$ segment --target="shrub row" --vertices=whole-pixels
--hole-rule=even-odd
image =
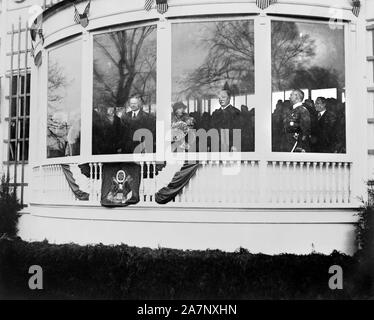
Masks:
[[[18,211],[21,209],[21,206],[17,199],[16,194],[12,191],[10,186],[9,179],[2,175],[0,182],[0,238],[5,236],[9,237],[13,237],[17,235],[17,227],[19,215]]]
[[[7,298],[95,299],[270,299],[348,299],[365,297],[365,282],[357,274],[357,264],[355,258],[335,252],[328,256],[319,254],[301,255],[300,256],[287,254],[272,256],[260,254],[252,254],[243,249],[233,253],[228,253],[217,250],[197,251],[185,251],[160,248],[155,250],[144,248],[129,247],[125,245],[111,246],[98,245],[92,246],[81,246],[73,244],[63,245],[55,245],[44,242],[27,243],[19,240],[0,240],[0,294]],[[329,277],[328,270],[331,265],[340,265],[344,271],[344,290],[330,290],[328,286]],[[30,265],[40,265],[43,269],[44,290],[32,291],[28,288],[29,270]]]

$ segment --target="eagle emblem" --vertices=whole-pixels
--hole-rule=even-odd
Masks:
[[[116,175],[117,176],[112,178],[112,184],[111,189],[107,196],[107,200],[114,203],[120,203],[124,204],[125,203],[130,199],[131,199],[133,195],[132,190],[130,186],[130,182],[133,181],[131,177],[126,175],[126,172],[123,170],[119,170]]]

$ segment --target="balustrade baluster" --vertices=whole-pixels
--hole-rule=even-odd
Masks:
[[[284,176],[284,184],[283,191],[284,189],[285,198],[284,196],[285,203],[290,203],[292,200],[292,192],[291,173],[290,164],[292,164],[288,161],[284,163],[286,163],[286,168]]]
[[[192,177],[191,182],[192,198],[192,202],[200,203],[200,196],[205,193],[204,189],[201,189],[201,185],[202,183],[200,175],[201,174],[200,169],[201,171],[201,165],[199,165],[197,169],[194,177]]]
[[[309,162],[307,162],[306,165],[307,175],[306,192],[305,203],[311,203],[312,195],[311,197],[312,193],[311,187],[313,186],[310,171],[310,167],[311,163]]]
[[[146,187],[146,201],[148,202],[152,202],[151,192],[152,188],[151,184],[152,168],[152,163],[148,161],[147,162],[147,170]]]
[[[292,184],[292,201],[291,201],[293,204],[297,202],[297,177],[296,170],[297,162],[293,161],[292,162],[292,180],[291,178]]]
[[[305,186],[307,186],[306,182],[307,178],[305,175],[306,175],[306,171],[304,168],[304,162],[299,162],[299,163],[298,178],[298,183],[299,185],[298,189],[299,189],[298,193],[297,202],[300,203],[305,203],[305,196],[306,190]]]
[[[140,162],[141,176],[140,174],[141,180],[140,178],[139,193],[140,203],[144,203],[144,162]]]
[[[346,188],[346,203],[350,203],[350,191],[351,193],[350,186],[350,176],[351,164],[349,163],[345,163],[344,166],[345,170]]]
[[[331,203],[332,201],[332,187],[331,174],[332,170],[330,167],[331,164],[332,166],[332,163],[328,162],[326,164],[326,191],[327,189],[326,196],[326,203]]]
[[[336,177],[336,167],[337,163],[333,162],[330,164],[332,165],[331,172],[331,202],[333,203],[337,203],[337,194]]]
[[[319,187],[318,182],[319,184],[319,179],[318,172],[319,174],[318,166],[318,162],[314,162],[312,163],[313,169],[313,193],[312,200],[313,198],[313,203],[319,203]]]
[[[266,190],[269,192],[268,199],[270,203],[275,203],[277,202],[276,197],[277,199],[276,194],[278,187],[278,182],[276,170],[276,161],[272,161],[269,163],[271,167],[271,173],[269,177],[268,175]],[[269,167],[268,165],[268,169],[269,171]]]
[[[325,203],[325,176],[323,172],[323,162],[319,162],[319,177],[318,188],[319,186],[318,195],[318,202],[321,203]]]
[[[343,163],[342,164],[342,200],[344,203],[348,203],[347,198],[347,173],[346,175],[347,167],[347,163],[345,162]]]
[[[251,168],[252,178],[252,184],[251,193],[253,197],[253,202],[256,203],[260,201],[259,196],[260,198],[260,192],[259,173],[259,162],[253,161],[251,161]]]
[[[98,199],[99,203],[101,201],[102,191],[102,177],[103,173],[102,169],[103,165],[102,163],[98,163],[98,176],[99,174],[98,179]]]
[[[337,186],[338,184],[338,195],[337,199],[338,203],[343,203],[343,188],[344,180],[342,179],[343,177],[342,163],[340,161],[338,164],[338,165]]]
[[[62,191],[63,193],[62,186],[63,181],[62,178],[62,174],[63,174],[61,165],[56,165],[55,168],[54,182],[56,191],[56,200],[57,198],[60,203],[62,198],[61,196]]]
[[[279,203],[283,203],[287,202],[286,197],[287,192],[286,187],[285,181],[287,173],[286,173],[284,168],[283,170],[284,164],[284,162],[283,161],[279,161],[279,183],[277,187],[279,191]]]

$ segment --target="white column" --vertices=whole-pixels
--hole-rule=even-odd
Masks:
[[[82,42],[81,65],[81,111],[81,148],[80,153],[82,160],[89,158],[92,154],[92,124],[93,102],[93,36],[86,32],[83,32],[82,38]]]
[[[347,141],[347,153],[352,156],[353,162],[351,169],[351,177],[352,199],[357,199],[357,197],[362,197],[366,198],[366,187],[365,182],[367,179],[368,153],[367,132],[367,110],[364,108],[367,94],[366,89],[366,52],[365,48],[366,44],[366,25],[364,12],[366,3],[362,1],[361,13],[358,18],[353,20],[345,29],[346,61],[346,109],[347,133],[346,137]],[[363,108],[357,108],[359,104]]]
[[[270,172],[267,172],[267,161],[271,152],[271,94],[272,90],[271,81],[271,28],[270,19],[265,15],[262,14],[255,18],[254,22],[255,40],[255,115],[255,150],[259,155],[260,157],[258,177],[259,199],[260,202],[265,202],[267,197],[266,192],[269,192],[266,187],[267,175]]]
[[[165,140],[170,141],[170,136],[171,118],[171,23],[163,18],[162,17],[157,26],[157,107],[156,114],[158,125],[156,133],[156,156],[158,161],[163,161],[165,157],[165,150],[171,150],[164,143]],[[163,133],[160,129],[160,126],[165,128]]]

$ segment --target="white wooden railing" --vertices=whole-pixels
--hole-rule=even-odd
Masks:
[[[195,175],[179,195],[168,206],[253,207],[345,207],[351,205],[352,201],[351,186],[351,163],[347,162],[268,161],[262,166],[260,161],[202,161]],[[77,164],[70,164],[70,169],[81,190],[89,194],[89,201],[81,201],[76,199],[65,178],[61,165],[52,165],[38,166],[33,169],[33,181],[32,185],[33,193],[32,202],[43,204],[100,205],[103,163],[89,163],[89,177],[84,176],[80,171]],[[156,206],[154,194],[169,183],[179,165],[172,167],[167,165],[162,168],[157,167],[155,162],[140,162],[141,168],[140,205]]]
[[[267,167],[269,173],[268,177],[266,190],[268,191],[267,201],[270,203],[282,204],[280,203],[289,204],[347,204],[351,202],[350,179],[350,172],[351,164],[346,162],[306,162],[284,161],[270,161]]]

